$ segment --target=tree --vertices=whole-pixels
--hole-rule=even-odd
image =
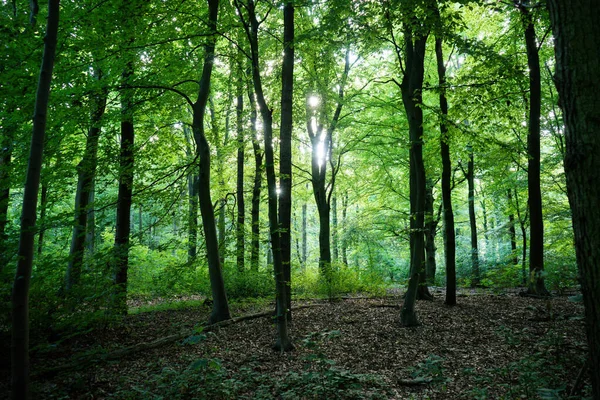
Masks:
[[[30,399],[29,382],[29,292],[34,252],[34,241],[37,205],[46,129],[48,104],[56,51],[59,21],[60,5],[60,0],[48,0],[48,13],[44,44],[44,50],[37,88],[33,121],[33,127],[23,199],[17,268],[11,297],[12,305],[11,380],[11,395],[14,400]],[[32,8],[31,19],[34,24],[38,9],[37,2],[31,2]]]
[[[558,89],[565,122],[566,153],[564,162],[575,235],[575,246],[586,315],[586,329],[591,360],[590,369],[594,400],[600,398],[600,319],[600,207],[600,175],[600,139],[597,134],[600,130],[600,103],[597,96],[600,91],[600,79],[597,72],[600,67],[600,54],[597,50],[600,46],[600,9],[595,1],[583,0],[569,1],[561,0],[549,0],[548,4],[555,40],[556,64],[555,81]]]
[[[75,222],[73,229],[69,261],[65,279],[65,288],[68,293],[79,282],[83,261],[84,254],[89,210],[88,207],[90,200],[93,199],[93,183],[95,178],[97,163],[98,141],[101,130],[101,122],[106,106],[108,92],[105,88],[101,88],[98,93],[94,93],[92,99],[92,109],[90,119],[90,125],[86,141],[85,153],[77,167],[78,179],[75,198]],[[94,78],[99,82],[102,77],[102,72],[98,66],[94,70]]]
[[[451,184],[452,172],[450,156],[450,148],[447,122],[448,110],[448,103],[446,97],[446,68],[444,62],[442,45],[444,40],[438,35],[435,40],[435,46],[438,80],[440,88],[439,100],[441,116],[440,125],[440,147],[442,166],[442,180],[441,184],[442,196],[444,239],[444,249],[446,272],[446,293],[445,304],[452,306],[456,304],[456,240],[454,222],[454,213],[452,208],[451,191]]]
[[[468,160],[467,171],[464,173],[468,183],[468,193],[469,215],[471,238],[471,262],[472,270],[471,277],[472,281],[471,285],[474,287],[479,285],[480,281],[480,272],[479,259],[478,240],[475,207],[474,169],[474,159],[472,146],[469,144],[467,148],[468,152]]]
[[[208,26],[210,35],[205,45],[204,60],[196,102],[192,104],[193,115],[192,129],[196,145],[196,149],[200,164],[199,177],[199,189],[198,194],[206,245],[210,280],[213,299],[213,307],[209,321],[213,323],[230,319],[230,313],[222,273],[222,266],[220,261],[219,244],[216,231],[214,210],[210,190],[210,148],[205,133],[205,116],[210,90],[211,75],[214,63],[214,58],[219,0],[207,0],[209,13]]]
[[[540,181],[540,124],[541,102],[541,86],[539,52],[537,42],[533,17],[529,9],[531,5],[529,1],[518,1],[517,6],[521,13],[525,30],[525,37],[529,75],[529,115],[527,140],[528,154],[528,199],[530,226],[530,237],[529,268],[530,274],[528,288],[528,293],[544,296],[550,295],[545,286],[543,274],[544,266],[544,232],[542,208],[542,199]]]
[[[281,252],[281,241],[278,211],[278,197],[275,172],[275,163],[273,145],[273,120],[272,111],[267,104],[263,88],[259,60],[258,34],[260,23],[257,18],[254,0],[249,0],[245,3],[239,0],[235,0],[236,7],[250,45],[252,64],[252,75],[256,98],[263,122],[265,167],[267,177],[269,226],[271,241],[271,247],[273,255],[273,265],[276,284],[276,300],[277,340],[274,347],[277,351],[292,351],[294,347],[289,337],[288,330],[287,306],[289,302],[286,296],[289,292],[286,287],[283,263]],[[293,4],[288,2],[284,7],[284,26],[290,29],[289,24],[293,24],[294,9]]]

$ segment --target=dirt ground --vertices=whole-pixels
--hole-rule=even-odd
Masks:
[[[270,349],[275,340],[275,328],[269,316],[254,318],[204,332],[192,331],[208,319],[209,307],[144,313],[128,316],[122,324],[104,327],[32,350],[32,373],[35,398],[99,399],[104,398],[172,398],[171,389],[176,385],[181,398],[320,398],[324,396],[342,398],[406,398],[427,399],[480,398],[537,398],[541,388],[560,390],[561,398],[568,398],[587,355],[582,305],[557,296],[547,300],[520,297],[512,293],[468,292],[458,298],[458,306],[444,306],[442,292],[437,292],[434,301],[418,301],[417,310],[421,326],[414,328],[403,328],[399,326],[400,297],[345,299],[293,311],[291,334],[295,344],[294,352],[280,354]],[[110,360],[97,361],[110,352],[181,333],[181,339]],[[198,379],[188,385],[183,377],[192,364],[211,375],[215,380]],[[238,305],[231,308],[236,316],[268,310],[264,306]],[[8,392],[8,369],[2,368],[0,395]],[[580,398],[586,391],[587,377],[584,373],[573,398]],[[215,387],[238,384],[245,387],[236,391],[210,391]],[[74,362],[77,367],[50,374],[49,369]]]

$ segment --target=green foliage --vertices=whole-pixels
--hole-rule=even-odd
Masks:
[[[331,277],[329,283],[318,270],[314,268],[308,268],[303,271],[294,271],[292,277],[292,288],[294,295],[303,297],[314,296],[321,296],[331,298],[335,298],[342,295],[362,293],[374,295],[383,295],[388,285],[380,274],[374,271],[358,271],[342,264],[332,266]]]
[[[434,354],[431,354],[424,360],[418,363],[416,366],[408,368],[408,370],[413,378],[418,381],[430,382],[434,384],[443,384],[449,381],[451,379],[444,375],[445,371],[443,367],[444,359],[441,357]]]

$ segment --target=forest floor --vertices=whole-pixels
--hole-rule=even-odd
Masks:
[[[145,312],[128,316],[122,323],[97,328],[50,345],[38,346],[32,353],[33,397],[37,399],[179,399],[199,398],[214,399],[265,398],[299,399],[366,398],[427,399],[568,398],[584,362],[586,350],[582,304],[569,301],[566,296],[556,296],[548,300],[520,297],[515,294],[465,290],[454,308],[443,305],[443,292],[439,291],[433,301],[418,301],[417,310],[421,326],[403,329],[399,324],[400,297],[346,299],[294,310],[291,332],[295,345],[294,352],[280,354],[270,349],[275,339],[275,327],[267,315],[208,330],[198,329],[208,317],[211,308],[204,306],[188,309]],[[117,350],[166,337],[179,334],[180,339],[118,357],[102,357]],[[235,304],[231,310],[237,316],[269,310],[270,305]],[[587,374],[583,376],[572,398],[582,398],[588,389]],[[8,370],[0,370],[0,397],[8,392]]]

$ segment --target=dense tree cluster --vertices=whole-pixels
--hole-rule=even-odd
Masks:
[[[287,326],[292,316],[291,294],[319,293],[332,298],[346,291],[364,291],[391,284],[408,285],[399,320],[403,326],[417,326],[416,299],[431,299],[430,286],[445,286],[445,304],[455,305],[457,287],[524,286],[528,296],[542,297],[581,283],[586,309],[592,365],[599,364],[600,330],[598,167],[598,84],[599,8],[590,1],[548,0],[548,5],[524,0],[477,2],[462,0],[311,1],[219,0],[169,2],[49,0],[47,7],[16,1],[0,3],[0,296],[12,329],[13,398],[28,397],[30,330],[76,320],[76,315],[127,315],[129,298],[201,293],[212,299],[211,323],[231,319],[227,297],[276,296],[277,349],[284,352],[294,348]],[[595,397],[600,397],[600,367],[593,375]]]

